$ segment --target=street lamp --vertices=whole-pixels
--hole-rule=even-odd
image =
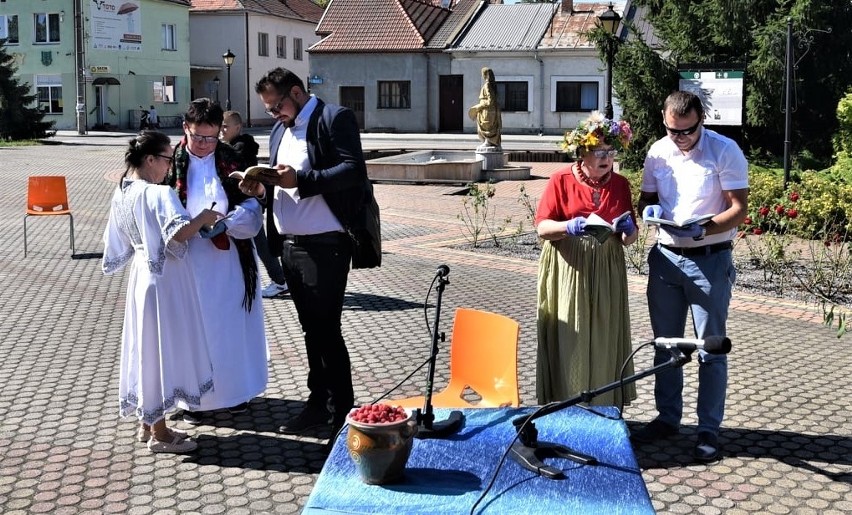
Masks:
[[[228,49],[226,53],[222,56],[224,61],[227,68],[227,88],[226,107],[226,111],[231,109],[231,67],[233,64],[235,59],[235,55]]]
[[[215,96],[216,105],[217,104],[219,104],[220,98],[219,100],[219,95],[220,79],[216,75],[213,80],[215,91],[216,98]]]
[[[605,116],[610,119],[613,119],[612,93],[612,74],[615,44],[613,40],[622,17],[613,9],[613,4],[610,3],[607,10],[598,17],[599,25],[607,34],[607,46],[606,50],[607,70],[606,100],[605,111]]]

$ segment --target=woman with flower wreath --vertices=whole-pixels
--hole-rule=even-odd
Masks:
[[[229,177],[229,173],[245,168],[234,148],[219,140],[224,114],[220,106],[207,98],[193,100],[184,116],[183,137],[175,149],[173,165],[166,182],[173,187],[191,216],[205,209],[213,209],[227,216],[212,228],[189,240],[189,261],[197,282],[216,388],[212,394],[202,399],[201,411],[228,408],[233,414],[245,411],[249,401],[265,390],[268,376],[266,341],[257,262],[252,239],[263,226],[262,208],[258,200],[241,192],[236,179]],[[200,424],[203,413],[185,410],[183,420],[191,424]]]
[[[613,171],[614,156],[629,145],[632,133],[628,122],[608,120],[598,112],[594,112],[565,136],[561,147],[578,158],[575,162],[551,176],[539,203],[535,219],[538,235],[546,241],[540,255],[537,300],[538,351],[537,356],[537,396],[540,404],[568,399],[582,392],[608,384],[620,377],[622,365],[631,351],[630,325],[624,247],[637,240],[637,230],[628,180]],[[615,231],[602,243],[585,231],[587,217],[594,213],[609,222],[627,212],[631,213],[615,225]],[[616,389],[595,397],[590,403],[601,405],[616,405],[636,399],[635,386],[631,383],[622,390]],[[632,374],[632,363],[623,371],[627,375]]]

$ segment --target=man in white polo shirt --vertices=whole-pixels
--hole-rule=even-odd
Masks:
[[[707,214],[714,215],[708,221],[677,227],[660,225],[657,244],[648,252],[649,274],[647,297],[652,329],[655,337],[683,337],[688,310],[693,314],[695,337],[725,336],[729,303],[736,274],[732,259],[732,238],[747,215],[748,203],[748,166],[744,154],[733,140],[703,127],[704,111],[700,98],[690,92],[678,91],[668,96],[664,104],[663,117],[667,135],[653,144],[645,160],[639,207],[645,218],[652,217],[680,221]],[[699,357],[697,413],[698,417],[697,438],[694,455],[698,461],[716,461],[720,456],[718,435],[724,412],[727,383],[727,356],[706,353],[701,349]],[[634,441],[647,443],[678,433],[683,411],[683,368],[673,368],[656,374],[655,399],[659,416],[631,436]],[[657,350],[655,365],[670,360],[669,350]]]

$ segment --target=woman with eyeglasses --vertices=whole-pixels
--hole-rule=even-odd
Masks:
[[[198,447],[185,433],[169,429],[164,418],[167,412],[178,408],[196,409],[213,388],[213,372],[203,325],[195,278],[186,259],[189,240],[204,226],[215,224],[222,215],[210,209],[203,209],[192,219],[171,188],[161,185],[172,161],[169,137],[159,132],[145,131],[131,140],[125,153],[126,170],[113,196],[110,214],[104,236],[103,273],[111,275],[130,265],[126,296],[121,355],[119,389],[120,413],[122,417],[135,415],[139,420],[138,441],[145,443],[152,452],[185,453]]]
[[[608,119],[595,111],[574,130],[566,133],[562,147],[577,158],[576,162],[554,173],[542,194],[535,217],[538,235],[545,240],[540,257],[537,298],[538,351],[537,356],[537,397],[540,404],[564,400],[615,381],[621,376],[621,368],[631,351],[630,325],[624,247],[634,242],[638,237],[629,182],[612,168],[618,151],[627,147],[633,135],[628,122]],[[635,386],[631,384],[595,397],[590,404],[618,405],[636,398]],[[632,374],[632,364],[627,365],[624,376]]]
[[[230,173],[244,168],[241,158],[234,149],[219,139],[224,113],[219,105],[206,98],[193,100],[185,113],[183,127],[184,135],[174,151],[175,162],[167,180],[191,214],[209,208],[221,213],[225,218],[198,237],[190,240],[190,264],[198,283],[206,333],[214,371],[215,390],[203,400],[200,411],[184,411],[183,420],[191,424],[200,424],[207,411],[226,408],[233,414],[246,411],[249,401],[265,390],[268,376],[267,351],[258,269],[253,239],[263,225],[262,209],[259,200],[240,191],[237,180],[230,177]]]

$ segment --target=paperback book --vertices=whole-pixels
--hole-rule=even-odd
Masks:
[[[584,231],[595,238],[601,243],[604,243],[609,237],[611,235],[616,232],[616,227],[618,223],[630,216],[630,211],[626,211],[614,219],[610,222],[606,221],[596,213],[592,213],[587,217]]]

